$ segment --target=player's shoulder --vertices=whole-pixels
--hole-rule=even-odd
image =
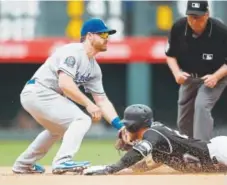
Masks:
[[[171,134],[169,134],[168,130],[167,130],[165,125],[159,122],[156,122],[152,124],[152,126],[145,131],[143,136],[143,140],[146,140],[152,143],[152,144],[157,146],[157,144],[162,143],[168,144],[169,146],[169,137],[171,137]]]
[[[166,127],[163,123],[155,121],[156,122],[153,122],[151,126],[148,130],[148,132],[155,132],[159,134],[163,134],[164,131],[165,133]]]
[[[186,17],[182,17],[182,18],[177,19],[174,23],[172,27],[172,30],[175,31],[184,31],[187,23],[187,18]]]
[[[222,22],[221,20],[214,18],[209,18],[210,23],[211,22],[213,29],[217,31],[216,33],[219,35],[221,35],[219,34],[223,35],[227,36],[227,25]]]
[[[177,133],[179,133],[178,131],[173,129],[162,123],[158,122],[154,122],[150,128],[149,127],[150,132],[155,132],[164,137],[171,137],[173,135],[180,135]],[[182,135],[181,135],[181,137],[186,137]]]
[[[164,124],[158,121],[154,121],[151,126],[150,128],[155,129],[159,129],[157,130],[162,129],[166,126]]]

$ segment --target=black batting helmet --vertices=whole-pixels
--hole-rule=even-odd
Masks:
[[[129,132],[133,133],[137,132],[140,128],[146,128],[151,126],[153,119],[153,114],[152,110],[148,106],[141,104],[135,104],[127,107],[124,112],[124,117],[122,121],[126,128]]]

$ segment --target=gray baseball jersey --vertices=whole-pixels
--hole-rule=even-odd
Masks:
[[[82,43],[72,43],[63,46],[56,50],[46,61],[37,71],[32,78],[34,78],[46,87],[50,88],[59,93],[62,94],[62,92],[58,85],[58,73],[60,70],[72,77],[77,85],[80,86],[80,85],[84,86],[86,92],[93,92],[99,94],[104,94],[104,91],[102,81],[102,73],[100,67],[94,57],[89,59]]]

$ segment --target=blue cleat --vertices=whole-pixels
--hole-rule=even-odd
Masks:
[[[86,161],[77,162],[71,161],[67,161],[62,163],[61,163],[53,166],[52,173],[55,174],[63,174],[67,172],[74,172],[79,173],[79,174],[83,172],[84,168],[85,170],[89,165],[90,167],[90,162]]]
[[[34,165],[30,167],[26,166],[14,166],[12,170],[15,174],[40,174],[45,173],[45,170],[41,165],[35,164]]]

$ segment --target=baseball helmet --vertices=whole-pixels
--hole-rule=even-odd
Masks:
[[[122,121],[125,126],[125,127],[129,132],[134,133],[138,131],[142,128],[146,128],[151,126],[153,119],[153,111],[148,106],[141,104],[134,104],[127,107],[124,112],[124,117]]]

